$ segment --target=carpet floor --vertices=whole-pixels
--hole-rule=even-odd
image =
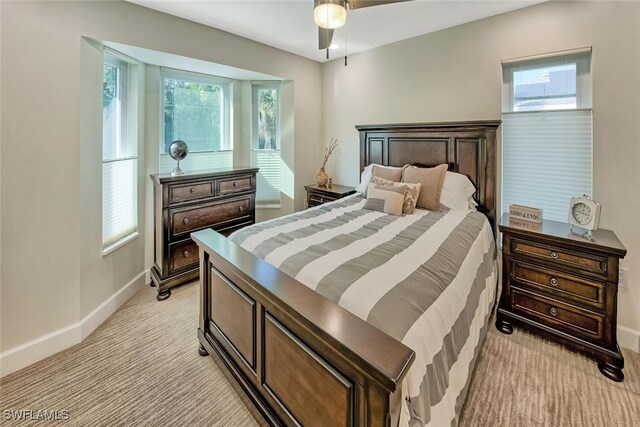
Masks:
[[[138,426],[246,426],[258,425],[211,358],[197,354],[198,287],[195,283],[172,290],[171,299],[157,303],[153,287],[140,291],[83,342],[0,380],[0,425]],[[640,354],[624,351],[626,366],[624,383],[615,383],[601,376],[594,362],[559,346],[518,330],[510,336],[500,334],[492,326],[481,351],[460,421],[460,426],[640,426]],[[34,416],[41,410],[68,411],[68,421],[15,421],[6,415],[12,410],[32,410]]]

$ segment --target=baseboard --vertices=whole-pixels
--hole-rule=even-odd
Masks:
[[[617,330],[617,336],[618,342],[620,346],[631,350],[635,352],[640,353],[640,331],[618,325]]]
[[[145,286],[145,281],[140,279],[148,274],[148,269],[139,274],[80,321],[8,350],[0,354],[0,378],[46,358],[81,342],[120,307],[137,292]]]

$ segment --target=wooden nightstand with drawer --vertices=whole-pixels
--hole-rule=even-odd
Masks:
[[[255,209],[256,175],[258,168],[235,167],[231,168],[200,171],[174,176],[170,174],[151,175],[154,185],[154,264],[151,270],[151,277],[158,290],[157,300],[163,300],[169,297],[171,288],[199,278],[199,252],[197,244],[191,240],[190,234],[195,231],[207,228],[211,228],[223,234],[228,234],[240,228],[255,223]]]
[[[626,249],[611,230],[595,230],[591,238],[569,231],[569,224],[547,220],[537,224],[511,218],[505,213],[499,224],[499,229],[502,234],[503,286],[497,315],[496,328],[509,335],[513,330],[512,325],[520,326],[541,334],[595,358],[603,375],[615,381],[623,381],[624,360],[617,343],[616,333],[617,323],[617,300],[619,260],[626,255]]]
[[[309,208],[340,199],[355,193],[355,188],[341,185],[332,184],[331,187],[315,185],[309,185],[305,186],[307,193],[307,207]]]

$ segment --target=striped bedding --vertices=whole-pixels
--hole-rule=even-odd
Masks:
[[[477,212],[446,210],[440,213],[418,210],[415,214],[399,217],[362,208],[366,200],[359,196],[352,196],[332,203],[242,229],[230,237],[234,242],[405,344],[416,352],[416,359],[404,380],[401,426],[456,426],[476,358],[484,338],[496,291],[495,244],[490,226],[485,216]]]

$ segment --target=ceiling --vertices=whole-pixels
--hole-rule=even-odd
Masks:
[[[326,61],[326,52],[317,49],[318,36],[313,17],[313,0],[207,0],[203,1],[183,0],[128,0],[134,3],[216,28],[321,62]],[[536,4],[545,0],[458,1],[415,0],[401,3],[376,6],[349,12],[346,26],[336,30],[333,40],[341,48],[330,53],[332,58],[345,55],[345,31],[346,35],[347,54],[351,54],[413,37]]]

